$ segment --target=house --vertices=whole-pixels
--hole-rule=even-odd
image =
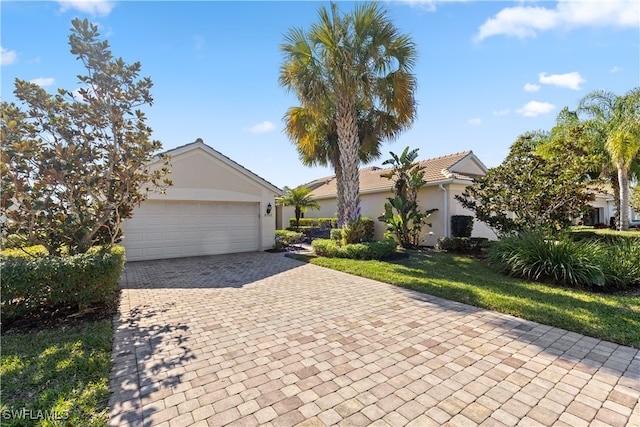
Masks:
[[[610,226],[610,217],[615,217],[616,210],[614,198],[610,191],[605,188],[599,187],[594,191],[594,199],[589,204],[589,211],[582,219],[582,224],[593,226],[603,225]]]
[[[147,260],[253,251],[269,249],[274,245],[275,219],[270,208],[275,205],[275,198],[283,193],[280,189],[204,143],[200,138],[195,142],[167,151],[171,158],[171,173],[169,177],[174,184],[163,194],[154,193],[135,210],[133,217],[123,224],[124,236],[123,243],[128,261]]]
[[[596,226],[601,225],[609,226],[611,220],[616,214],[616,208],[613,194],[613,190],[610,185],[606,184],[592,187],[594,194],[594,200],[589,202],[590,208],[588,213],[584,216],[580,222],[584,225]],[[640,219],[640,212],[637,212],[630,206],[629,217],[630,220],[636,220]],[[630,188],[630,196],[633,194]]]
[[[418,201],[420,208],[424,210],[435,208],[439,209],[428,218],[428,222],[432,224],[431,228],[425,226],[421,244],[429,246],[435,245],[440,237],[451,237],[451,216],[456,215],[473,215],[471,211],[465,209],[454,197],[461,194],[474,178],[486,174],[487,168],[471,150],[418,162],[425,168],[425,178],[427,182],[419,192]],[[385,224],[376,219],[384,212],[384,204],[392,194],[393,180],[381,177],[392,169],[372,166],[360,170],[360,206],[362,216],[374,218],[376,239],[383,239]],[[336,192],[336,182],[335,175],[313,181],[304,185],[312,189],[312,197],[320,204],[321,210],[307,210],[305,217],[335,217],[337,213]],[[496,239],[495,233],[483,223],[474,220],[473,236]],[[287,228],[288,219],[293,216],[293,207],[283,207],[277,222],[277,228]]]

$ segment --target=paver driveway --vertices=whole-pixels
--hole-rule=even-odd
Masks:
[[[441,425],[562,425],[575,427],[585,425],[640,426],[640,356],[637,350],[489,311],[397,288],[386,284],[294,261],[280,254],[254,253],[247,254],[129,263],[123,275],[120,314],[115,324],[110,410],[112,425],[176,426],[267,425],[289,426],[356,425],[424,426]]]

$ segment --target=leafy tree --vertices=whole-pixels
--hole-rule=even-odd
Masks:
[[[416,56],[415,47],[409,36],[400,34],[390,20],[385,10],[375,3],[365,3],[357,5],[351,14],[340,16],[337,4],[332,4],[330,14],[324,6],[319,9],[320,22],[313,24],[308,32],[298,28],[290,30],[281,49],[285,55],[279,79],[281,85],[296,94],[309,118],[319,122],[319,128],[325,130],[309,141],[321,143],[330,141],[329,136],[335,138],[337,150],[330,159],[334,164],[338,184],[339,210],[342,215],[340,223],[356,221],[360,215],[359,202],[359,164],[361,144],[361,126],[363,117],[373,117],[375,121],[368,121],[377,134],[376,139],[395,137],[398,133],[411,125],[415,116],[414,92],[416,85],[415,77],[411,72]],[[383,123],[392,123],[392,126],[379,126]]]
[[[320,206],[316,201],[312,199],[310,194],[312,190],[304,186],[300,186],[292,189],[285,188],[285,192],[283,196],[278,199],[278,203],[284,206],[294,206],[295,208],[296,227],[299,227],[299,221],[303,212],[305,212],[309,208],[319,210]]]
[[[570,226],[574,218],[582,216],[593,196],[588,187],[590,180],[587,172],[593,168],[593,159],[581,143],[581,128],[575,128],[572,132],[562,135],[564,144],[549,144],[550,139],[558,134],[558,131],[531,133],[520,136],[512,146],[509,154],[500,166],[490,169],[485,176],[476,178],[473,185],[469,186],[462,195],[455,197],[464,207],[474,212],[477,219],[487,224],[499,234],[505,235],[526,230],[540,230],[552,233]],[[545,153],[540,152],[543,145]]]
[[[152,130],[145,125],[146,117],[139,107],[153,104],[150,92],[153,82],[148,78],[139,78],[140,63],[127,64],[120,58],[113,58],[107,41],[100,41],[97,27],[86,20],[73,19],[70,38],[71,52],[83,63],[88,74],[77,76],[83,86],[75,93],[60,88],[53,96],[37,85],[18,79],[15,83],[15,97],[28,108],[24,111],[14,104],[1,103],[2,179],[2,212],[9,235],[20,240],[21,245],[43,244],[52,255],[60,255],[65,247],[70,254],[86,252],[92,245],[101,244],[106,251],[119,241],[122,221],[132,216],[134,207],[147,198],[149,192],[163,189],[170,185],[167,159],[157,168],[151,170],[149,163],[153,158],[153,153],[161,149],[161,142],[150,139]]]
[[[609,157],[609,162],[615,166],[617,173],[613,178],[613,184],[617,183],[616,194],[619,198],[618,216],[619,216],[618,226],[620,230],[629,230],[629,175],[633,168],[634,161],[638,161],[640,150],[640,87],[631,90],[621,97],[607,91],[598,90],[589,93],[579,103],[578,111],[588,117],[586,125],[594,131],[594,141],[604,148]]]
[[[391,171],[381,176],[394,181],[393,191],[395,197],[389,198],[385,205],[385,212],[378,219],[387,224],[387,230],[393,234],[400,245],[405,248],[418,247],[419,239],[426,220],[437,208],[424,211],[420,210],[417,199],[419,191],[426,182],[424,178],[424,167],[417,162],[418,148],[410,151],[407,146],[400,156],[390,151],[392,158],[385,161],[384,165],[389,164],[393,166]]]

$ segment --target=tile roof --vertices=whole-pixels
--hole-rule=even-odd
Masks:
[[[466,151],[420,161],[419,163],[425,168],[425,179],[428,183],[444,181],[451,179],[472,181],[475,176],[450,170],[459,162],[472,154],[472,151]],[[388,190],[392,188],[392,181],[381,176],[382,175],[389,172],[392,168],[382,168],[375,166],[370,166],[360,170],[360,192],[369,192],[379,190]],[[336,195],[336,181],[335,176],[329,176],[312,181],[303,185],[312,189],[312,195],[315,197],[326,197]]]

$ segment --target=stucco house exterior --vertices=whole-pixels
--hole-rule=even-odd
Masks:
[[[167,151],[170,156],[172,186],[167,189],[166,194],[153,194],[138,207],[134,209],[134,216],[125,222],[123,243],[128,261],[146,260],[266,250],[274,245],[275,217],[272,212],[267,213],[267,208],[275,207],[275,198],[283,193],[280,189],[204,143],[199,137],[195,142]]]
[[[485,175],[488,169],[471,150],[430,159],[419,162],[425,169],[425,178],[427,182],[419,192],[418,201],[420,208],[424,210],[438,208],[427,220],[432,224],[431,228],[425,226],[421,244],[429,246],[435,245],[440,237],[451,237],[451,216],[456,215],[474,215],[455,199],[455,195],[460,195],[475,177]],[[385,224],[376,219],[384,212],[384,204],[392,194],[393,181],[381,176],[391,169],[372,166],[360,170],[360,199],[361,215],[373,218],[375,225],[375,239],[383,239]],[[336,180],[334,175],[312,181],[304,185],[312,189],[312,197],[320,204],[321,210],[308,210],[305,214],[306,218],[333,217],[337,216],[336,189]],[[294,216],[292,207],[279,207],[277,229],[287,228],[289,218]],[[474,221],[473,236],[496,239],[495,233],[483,223]]]
[[[584,225],[596,226],[597,225],[605,225],[609,226],[611,217],[615,217],[616,210],[613,190],[609,185],[602,185],[594,188],[594,200],[589,202],[590,208],[589,212],[579,221]],[[640,219],[640,212],[636,212],[631,206],[630,208],[629,216],[630,220],[636,220]]]

